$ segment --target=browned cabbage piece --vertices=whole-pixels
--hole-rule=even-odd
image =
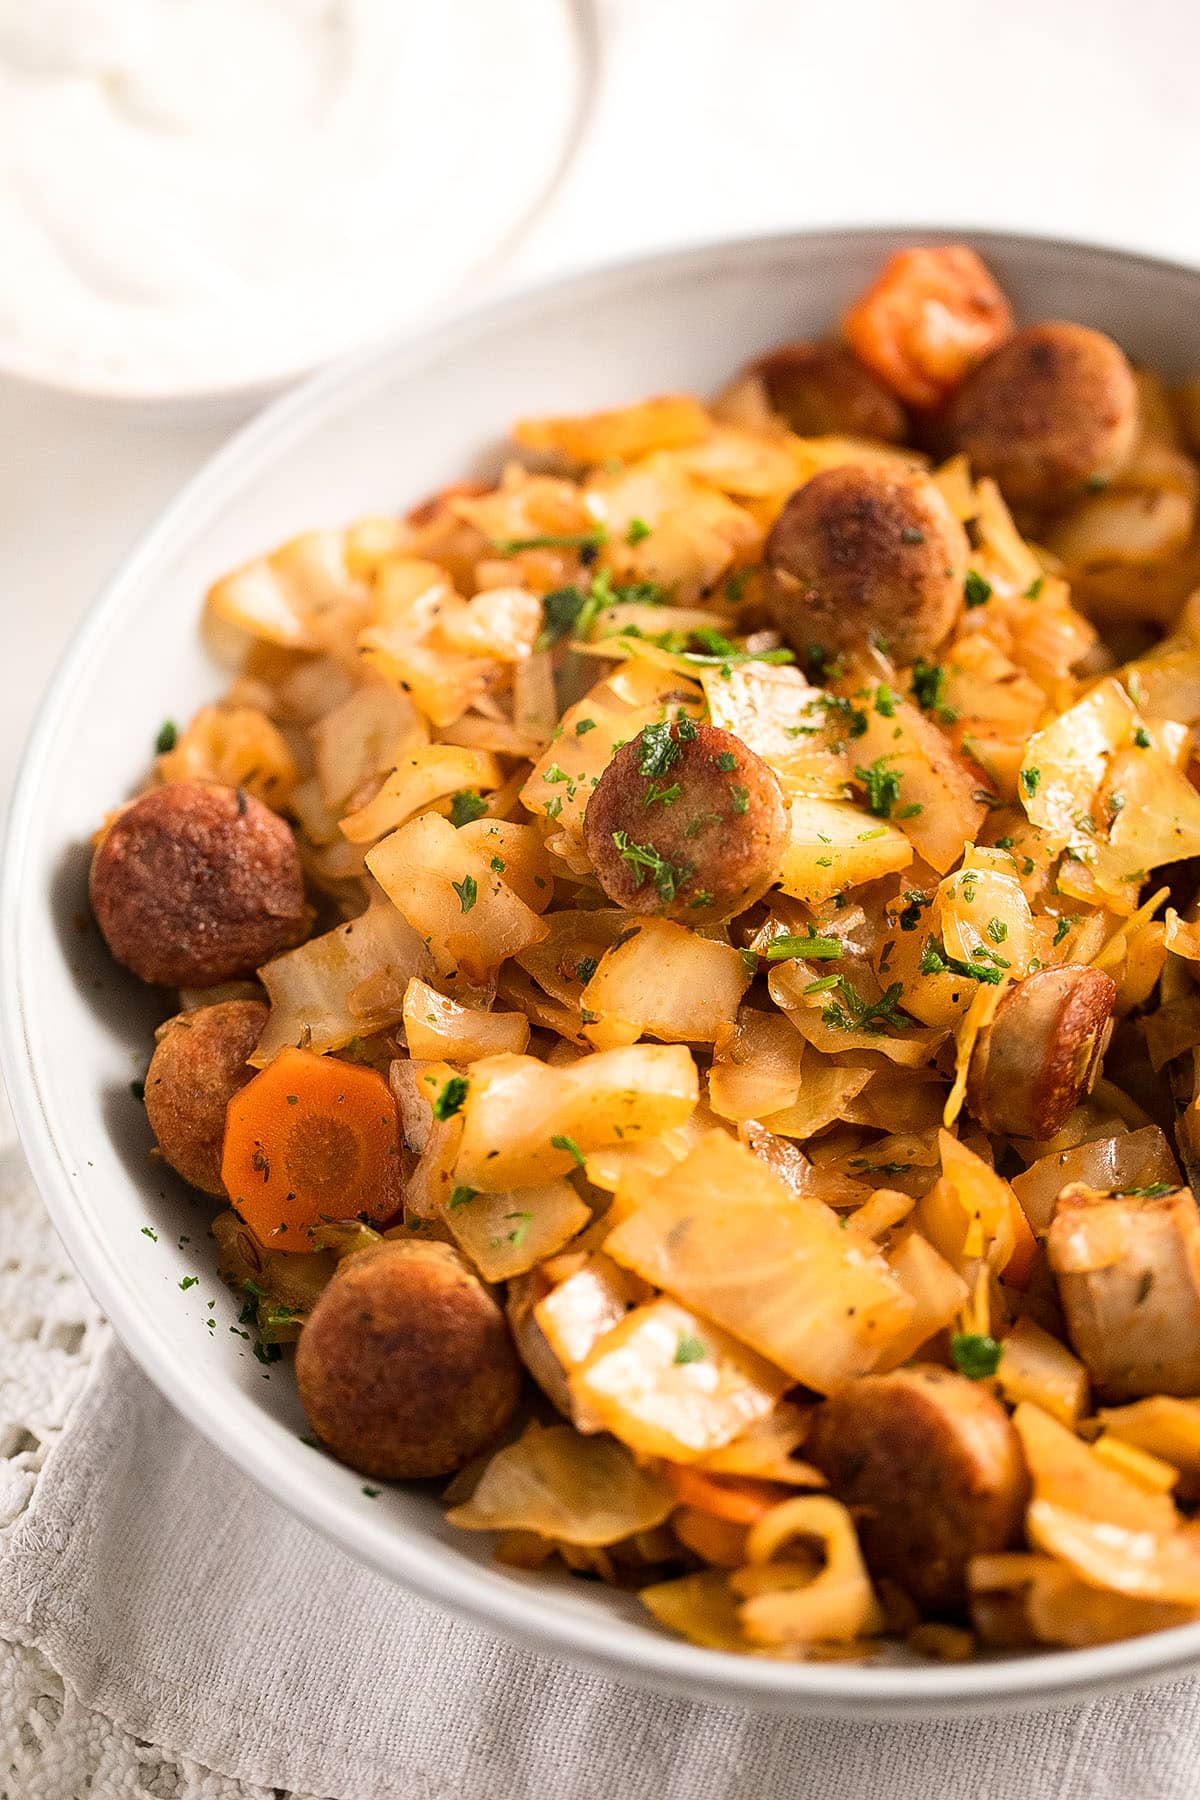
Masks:
[[[1029,1488],[1020,1443],[1004,1409],[982,1385],[936,1365],[918,1365],[849,1382],[819,1407],[803,1453],[828,1477],[832,1492],[854,1512],[864,1556],[873,1575],[890,1575],[921,1606],[935,1611],[960,1610],[966,1602],[966,1568],[971,1556],[1006,1549],[1018,1537]]]
[[[585,844],[603,890],[613,902],[634,913],[658,913],[696,927],[721,920],[753,904],[777,878],[789,835],[789,815],[778,776],[740,738],[717,727],[682,719],[669,726],[648,727],[622,747],[608,764],[588,802],[584,824]]]
[[[144,1083],[144,1098],[149,1122],[165,1159],[189,1184],[211,1195],[226,1195],[221,1166],[227,1103],[255,1073],[247,1061],[267,1021],[268,1007],[256,1000],[230,1000],[184,1012],[163,1025]]]
[[[1137,390],[1131,367],[1120,348],[1104,334],[1074,323],[1056,321],[1025,327],[997,349],[968,377],[951,407],[950,424],[954,444],[969,457],[974,474],[994,478],[1010,503],[1049,508],[1066,502],[1090,480],[1107,479],[1119,469],[1133,449],[1137,425]]]
[[[926,475],[849,463],[819,472],[789,497],[768,537],[764,554],[767,570],[764,599],[780,631],[797,650],[836,653],[880,642],[897,663],[908,663],[936,649],[947,637],[960,610],[969,551],[965,531],[936,486]]]
[[[907,419],[902,405],[847,347],[830,340],[788,342],[756,360],[750,371],[762,380],[770,405],[800,436],[839,435],[901,443],[907,432]]]
[[[972,1054],[967,1089],[968,1106],[989,1132],[1043,1140],[1054,1136],[1093,1083],[1111,1032],[1116,989],[1109,975],[1090,966],[1068,965],[1036,972],[1008,988],[991,1023],[980,1032]]]
[[[150,790],[124,808],[111,823],[95,851],[88,885],[93,912],[111,953],[145,982],[180,987],[210,987],[247,974],[303,937],[306,921],[303,883],[296,844],[287,824],[252,795],[213,783],[179,782]]]
[[[1074,1183],[1060,1194],[1046,1241],[1049,1263],[1055,1274],[1071,1343],[1097,1386],[1107,1398],[1121,1399],[1160,1394],[1184,1396],[1200,1393],[1200,1220],[1190,1188],[1163,1193],[1112,1195]]]
[[[365,1474],[386,1479],[419,1479],[450,1474],[500,1435],[514,1413],[522,1373],[503,1314],[493,1295],[448,1245],[425,1241],[386,1240],[343,1259],[306,1320],[296,1350],[296,1377],[301,1401],[314,1432],[341,1460]]]

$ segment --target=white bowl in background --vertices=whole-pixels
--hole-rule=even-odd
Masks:
[[[299,1442],[303,1421],[288,1369],[265,1372],[227,1327],[235,1313],[204,1231],[210,1208],[146,1159],[150,1132],[128,1084],[145,1066],[162,999],[115,968],[93,930],[81,933],[91,830],[145,773],[161,719],[187,716],[224,682],[200,645],[198,614],[205,587],[231,565],[305,527],[399,507],[476,468],[495,469],[507,427],[515,416],[610,405],[654,391],[714,388],[746,357],[789,336],[823,332],[896,246],[961,238],[976,244],[1024,318],[1067,317],[1096,325],[1172,376],[1200,368],[1200,272],[1109,250],[962,230],[920,229],[787,235],[686,250],[563,281],[346,362],[280,402],[231,441],[164,514],[89,612],[43,702],[13,801],[0,894],[0,1039],[12,1107],[39,1187],[74,1261],[130,1352],[181,1413],[271,1494],[353,1554],[435,1602],[541,1650],[693,1697],[782,1711],[894,1716],[1063,1702],[1107,1685],[1143,1680],[1200,1663],[1200,1624],[1089,1650],[1017,1655],[960,1665],[767,1662],[703,1650],[662,1633],[633,1597],[564,1576],[498,1567],[485,1539],[448,1528],[432,1490],[395,1487],[365,1499],[361,1477]],[[204,1326],[213,1298],[220,1329]]]

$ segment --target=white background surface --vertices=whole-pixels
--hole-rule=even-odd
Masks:
[[[1190,0],[794,0],[593,0],[602,65],[589,133],[557,194],[504,272],[506,284],[698,237],[806,224],[928,221],[998,226],[1083,237],[1200,261],[1200,9]],[[229,426],[175,423],[50,399],[34,391],[0,383],[0,801],[6,798],[35,702],[74,621],[137,533],[225,435]]]

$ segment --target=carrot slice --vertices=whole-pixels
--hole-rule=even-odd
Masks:
[[[402,1205],[402,1168],[397,1107],[387,1082],[375,1071],[304,1050],[285,1049],[229,1101],[221,1173],[235,1209],[260,1243],[277,1251],[311,1251],[310,1233],[322,1220],[363,1214],[376,1223],[389,1221]]]
[[[752,1525],[781,1500],[789,1496],[790,1490],[782,1485],[747,1477],[718,1477],[687,1465],[663,1462],[660,1470],[675,1491],[683,1505],[735,1524]]]
[[[1012,334],[1015,325],[1009,302],[977,255],[962,245],[902,250],[891,257],[875,281],[846,312],[841,325],[855,354],[901,399],[918,408],[936,408],[990,351]]]

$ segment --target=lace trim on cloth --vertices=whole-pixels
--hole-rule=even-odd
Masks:
[[[0,1544],[26,1512],[49,1451],[55,1443],[107,1337],[109,1329],[70,1264],[25,1171],[19,1151],[10,1146],[0,1151]],[[318,1796],[242,1783],[138,1738],[78,1700],[49,1661],[38,1649],[0,1639],[0,1800],[225,1800],[322,1800]],[[6,1122],[0,1094],[0,1135]]]

